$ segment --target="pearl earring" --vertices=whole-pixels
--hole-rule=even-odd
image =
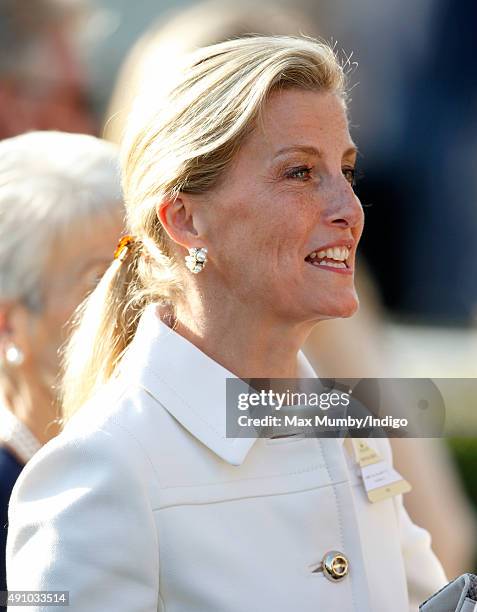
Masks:
[[[196,273],[200,272],[204,267],[207,261],[207,248],[205,247],[199,248],[193,247],[189,249],[189,255],[185,257],[186,266],[191,272]]]
[[[5,358],[8,363],[13,366],[17,366],[21,365],[24,361],[24,353],[14,344],[11,342],[5,352]]]

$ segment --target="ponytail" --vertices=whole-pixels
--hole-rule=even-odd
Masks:
[[[141,248],[136,245],[128,248],[124,259],[115,258],[94,290],[76,310],[72,323],[74,331],[64,349],[62,358],[64,375],[61,386],[62,412],[63,421],[68,420],[77,409],[88,400],[95,390],[110,378],[121,356],[133,337],[137,326],[137,321],[145,305],[143,300],[137,268]]]

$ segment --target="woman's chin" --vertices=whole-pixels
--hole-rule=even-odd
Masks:
[[[349,296],[345,299],[336,301],[332,303],[324,304],[314,313],[317,317],[317,320],[323,319],[346,318],[353,316],[357,311],[359,307],[359,301],[356,295]]]
[[[353,305],[349,308],[345,310],[340,314],[337,316],[340,318],[348,318],[354,315],[357,311],[359,307],[359,302],[355,301]]]

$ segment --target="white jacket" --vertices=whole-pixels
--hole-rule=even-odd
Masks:
[[[71,612],[408,612],[448,581],[430,546],[429,533],[411,523],[400,496],[371,505],[364,494],[356,466],[339,440],[327,438],[234,439],[225,438],[225,378],[234,376],[157,318],[153,305],[144,312],[135,337],[124,360],[119,378],[110,383],[74,416],[64,431],[41,449],[26,466],[15,486],[10,503],[7,554],[7,580],[9,590],[69,591]],[[335,583],[310,569],[331,549],[343,553],[349,561],[349,575]],[[317,376],[301,351],[298,357],[300,377]],[[376,449],[390,462],[392,454],[387,440],[373,440]],[[10,609],[34,612],[51,610],[40,605]]]

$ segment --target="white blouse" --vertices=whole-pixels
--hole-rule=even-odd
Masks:
[[[297,437],[270,439],[225,438],[225,380],[233,375],[160,320],[153,304],[145,310],[116,380],[112,381],[71,419],[63,432],[44,446],[26,466],[15,486],[10,503],[7,554],[7,581],[9,590],[69,591],[69,612],[333,612],[402,612],[413,609],[448,581],[431,549],[429,533],[410,522],[400,495],[371,505],[362,489],[356,464],[339,440]],[[335,582],[313,569],[331,550],[344,556],[349,564],[343,579]],[[298,356],[300,377],[316,376],[301,350]],[[383,458],[392,461],[388,440],[371,441]],[[21,608],[32,612],[49,609],[40,605]]]

